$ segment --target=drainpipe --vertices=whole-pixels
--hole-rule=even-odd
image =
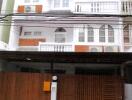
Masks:
[[[57,76],[52,76],[51,91],[51,100],[57,100]]]

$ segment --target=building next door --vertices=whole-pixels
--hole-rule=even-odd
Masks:
[[[99,74],[101,75],[95,74],[91,74],[87,75],[58,75],[57,98],[57,100],[122,100],[123,92],[122,82],[123,82],[120,76],[118,75],[111,75]],[[51,92],[44,92],[43,89],[43,85],[44,81],[50,81],[53,79],[52,78],[51,74],[31,73],[18,73],[14,72],[14,73],[5,72],[1,72],[0,75],[0,100],[51,100]]]

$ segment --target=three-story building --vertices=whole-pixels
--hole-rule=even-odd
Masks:
[[[81,1],[77,0],[50,0],[46,1],[40,0],[22,0],[20,1],[15,1],[14,12],[17,14],[13,17],[13,21],[10,33],[9,46],[10,50],[14,50],[41,51],[49,51],[84,52],[131,52],[131,18],[129,18],[132,12],[132,2],[128,0],[129,1],[111,0],[88,0],[90,1],[85,0]]]

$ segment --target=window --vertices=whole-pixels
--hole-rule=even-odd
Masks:
[[[56,33],[55,36],[55,42],[60,43],[64,43],[65,41],[65,34],[63,33]]]
[[[60,43],[64,43],[65,41],[65,34],[66,30],[62,27],[58,27],[55,31],[55,42]]]
[[[69,7],[69,0],[54,0],[54,8],[67,7]]]
[[[129,29],[129,25],[127,25],[125,26],[123,32],[124,30],[124,43],[130,43],[130,38]]]
[[[32,32],[24,32],[24,36],[31,36],[32,34]]]
[[[34,36],[41,36],[42,33],[38,31],[36,31],[35,33],[34,31]]]
[[[99,42],[107,42],[107,41],[111,43],[114,42],[114,28],[113,30],[112,26],[108,25],[102,25],[99,30]],[[107,36],[107,37],[106,38],[106,36]]]
[[[79,31],[79,42],[84,42],[85,40],[85,34],[84,30],[86,30],[84,28],[80,28]]]
[[[29,3],[31,1],[29,0],[25,0],[25,3]]]
[[[105,25],[102,25],[99,30],[99,42],[105,42]]]
[[[95,3],[91,3],[91,12],[99,12],[99,3],[93,2]]]
[[[60,0],[54,0],[54,8],[56,8],[60,7]]]
[[[33,2],[39,2],[39,0],[33,0]]]
[[[30,4],[30,6],[28,5],[26,6],[25,7],[25,12],[28,13],[35,12],[36,11],[35,6],[31,6]]]
[[[88,42],[94,42],[94,33],[93,28],[88,26]]]
[[[31,6],[25,6],[25,12],[31,12]]]
[[[114,42],[114,31],[112,27],[113,26],[108,25],[108,42]]]
[[[69,7],[69,0],[63,0],[63,7]]]

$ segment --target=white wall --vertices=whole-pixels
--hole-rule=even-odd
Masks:
[[[10,31],[9,42],[9,50],[16,50],[18,47],[18,43],[20,31],[20,27],[18,26],[15,25],[17,24],[12,23],[12,26]]]

